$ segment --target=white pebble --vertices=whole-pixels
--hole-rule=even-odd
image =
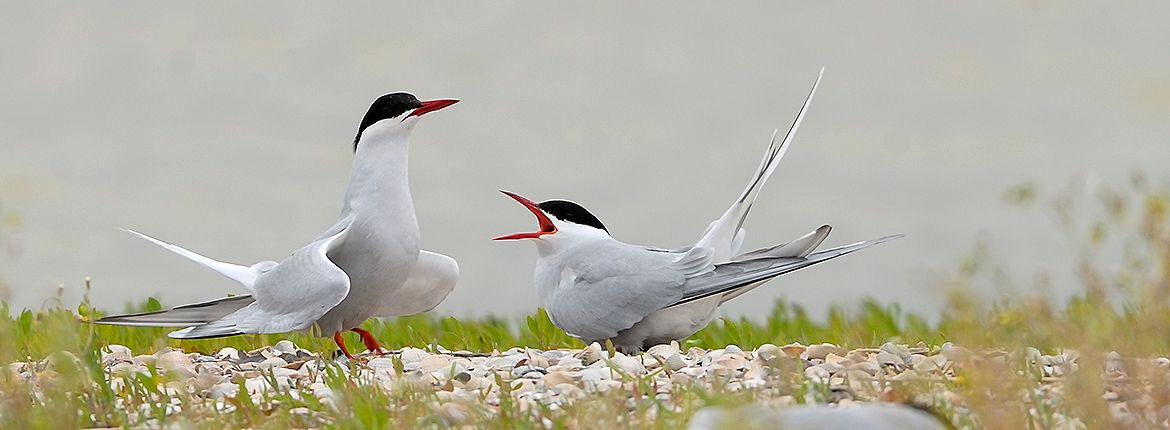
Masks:
[[[209,395],[212,399],[217,399],[225,397],[235,397],[237,394],[239,389],[238,385],[231,383],[221,383],[211,387]]]
[[[647,373],[647,369],[643,365],[642,360],[637,357],[629,356],[619,353],[611,361],[624,372],[637,375],[643,375]]]
[[[108,364],[114,361],[119,361],[130,360],[133,355],[129,347],[117,344],[110,344],[103,348],[101,352],[101,360],[102,364]]]
[[[264,360],[257,365],[257,369],[270,369],[287,365],[288,363],[280,357],[273,357]]]
[[[295,344],[288,340],[281,340],[276,343],[273,347],[274,350],[284,353],[295,353],[297,348]]]

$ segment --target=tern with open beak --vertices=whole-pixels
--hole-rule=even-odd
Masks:
[[[627,244],[614,239],[598,218],[578,204],[563,200],[553,200],[537,203],[511,192],[503,192],[535,214],[539,231],[501,236],[495,240],[531,239],[537,246],[535,282],[540,302],[554,323],[567,332],[588,342],[611,340],[619,350],[636,353],[653,345],[686,338],[704,327],[715,317],[718,306],[778,276],[900,237],[896,234],[813,253],[827,237],[832,227],[825,225],[791,242],[743,253],[739,252],[745,236],[742,226],[761,189],[788,148],[805,114],[820,81],[819,75],[790,129],[778,143],[775,132],[764,157],[747,187],[720,218],[712,222],[694,245],[674,250]]]

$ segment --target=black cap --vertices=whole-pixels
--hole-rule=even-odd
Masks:
[[[543,211],[561,220],[589,226],[603,230],[608,234],[608,231],[599,219],[583,207],[573,202],[561,200],[549,200],[536,205]]]
[[[410,111],[422,106],[422,102],[413,95],[408,93],[392,93],[381,96],[374,101],[363,118],[354,141],[354,150],[356,150],[363,131],[368,127],[384,119],[397,118]]]

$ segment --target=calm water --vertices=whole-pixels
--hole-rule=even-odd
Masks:
[[[134,228],[217,258],[242,263],[282,258],[335,221],[348,174],[352,136],[370,100],[384,92],[407,89],[423,98],[458,97],[463,104],[426,118],[414,134],[411,178],[426,248],[452,255],[462,263],[463,281],[437,312],[457,314],[519,314],[537,306],[530,280],[535,252],[529,243],[491,243],[491,236],[533,228],[532,215],[495,191],[506,188],[536,199],[568,198],[588,206],[621,240],[663,246],[687,245],[740,193],[775,127],[787,127],[821,65],[828,71],[794,146],[768,185],[747,224],[749,248],[790,240],[826,222],[836,227],[827,246],[903,232],[904,239],[783,278],[726,307],[725,314],[759,316],[780,296],[816,311],[866,295],[928,312],[942,303],[938,283],[981,238],[989,242],[995,262],[1026,287],[1037,273],[1050,273],[1055,295],[1068,294],[1075,250],[1044,208],[1025,210],[1004,205],[1001,194],[1010,186],[1030,181],[1049,196],[1079,176],[1093,183],[1124,183],[1130,171],[1143,168],[1158,184],[1166,184],[1170,108],[1169,3],[1109,4],[1034,1],[947,5],[930,2],[881,6],[805,4],[713,9],[670,2],[559,8],[535,1],[513,9],[486,3],[391,5],[350,3],[291,10],[283,3],[217,5],[114,2],[59,6],[6,4],[0,46],[0,205],[21,223],[4,227],[0,267],[16,306],[36,306],[62,286],[67,303],[79,301],[85,276],[94,278],[93,302],[113,310],[151,294],[172,305],[240,291],[229,281],[116,230]]]

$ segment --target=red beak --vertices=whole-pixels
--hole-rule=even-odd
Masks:
[[[450,99],[442,99],[438,100],[422,101],[422,106],[415,109],[409,116],[420,116],[430,112],[437,111],[457,103],[460,100]]]
[[[508,240],[529,239],[538,238],[544,235],[557,233],[557,229],[553,223],[543,211],[538,207],[536,203],[520,195],[506,191],[500,191],[502,193],[517,201],[535,215],[539,224],[540,230],[536,232],[511,234],[493,238],[493,240]]]

